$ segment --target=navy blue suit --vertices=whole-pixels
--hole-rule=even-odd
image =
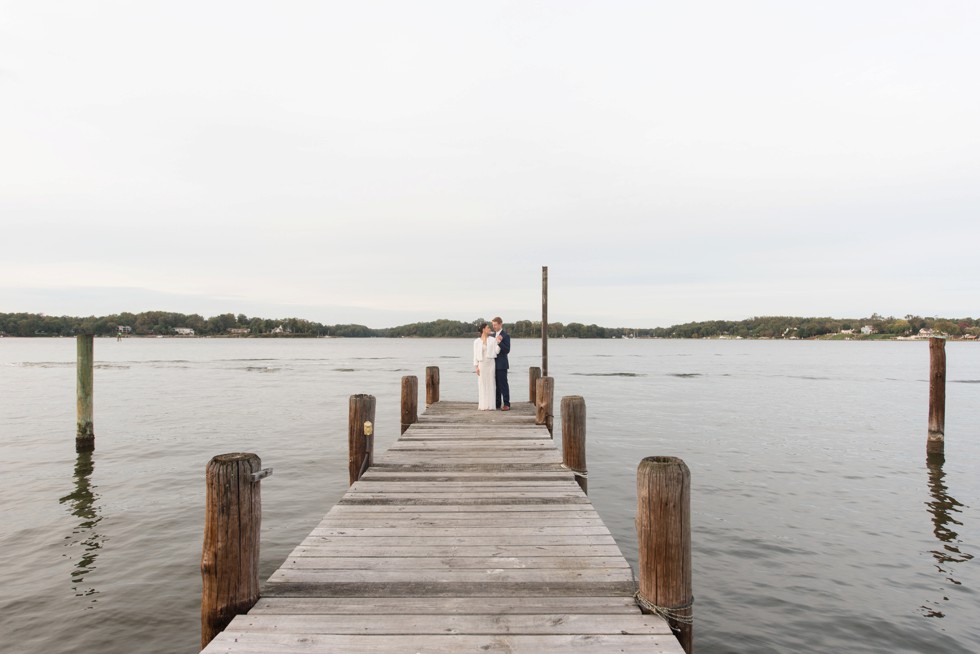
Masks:
[[[500,350],[495,360],[496,408],[499,409],[503,406],[510,406],[510,399],[508,379],[507,377],[509,366],[508,355],[510,351],[511,340],[510,336],[502,328],[499,333],[502,338],[499,344]]]

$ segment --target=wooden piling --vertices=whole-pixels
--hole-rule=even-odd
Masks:
[[[940,455],[944,453],[945,394],[946,388],[946,369],[945,338],[930,338],[930,381],[927,447],[927,455]]]
[[[415,376],[403,376],[401,390],[401,429],[400,433],[404,434],[411,425],[418,422],[418,378]]]
[[[536,391],[537,381],[541,376],[541,367],[529,367],[529,400],[531,404],[536,404]]]
[[[542,376],[548,377],[548,266],[542,266],[542,321],[541,325],[542,353]]]
[[[76,386],[77,410],[76,452],[93,451],[94,447],[93,399],[94,383],[94,336],[90,334],[80,334],[76,336],[77,348],[77,382]]]
[[[426,386],[426,405],[427,407],[440,401],[440,369],[435,366],[430,366],[426,368],[425,384]]]
[[[560,402],[562,425],[562,446],[563,464],[576,474],[576,480],[584,492],[588,494],[587,481],[586,450],[586,408],[584,398],[580,396],[564,396]]]
[[[247,613],[259,598],[259,560],[261,517],[260,483],[253,481],[253,475],[260,472],[261,462],[257,455],[249,453],[234,453],[215,456],[208,464],[206,470],[206,506],[204,539],[201,565],[202,581],[202,624],[201,649],[223,630],[236,615]]]
[[[364,394],[350,395],[349,406],[349,481],[351,485],[356,482],[371,463],[373,456],[374,439],[373,428],[375,417],[376,400],[374,396]]]
[[[536,391],[536,425],[546,425],[553,438],[553,413],[554,381],[552,377],[543,376],[537,380]]]
[[[667,620],[687,654],[693,653],[693,608],[690,517],[690,470],[681,459],[674,457],[647,457],[640,462],[637,474],[637,511],[636,522],[639,551],[639,588],[636,599],[644,613],[658,613]]]

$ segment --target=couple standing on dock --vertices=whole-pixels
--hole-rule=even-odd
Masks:
[[[507,377],[509,365],[508,356],[510,349],[510,335],[503,330],[502,320],[499,316],[492,319],[491,324],[481,323],[479,327],[480,335],[473,342],[473,363],[478,379],[478,410],[499,409],[505,411],[510,410],[509,386]]]

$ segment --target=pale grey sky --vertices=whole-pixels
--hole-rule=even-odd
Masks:
[[[980,2],[960,1],[533,2],[245,2],[0,1],[0,310],[85,315],[161,309],[208,316],[228,312],[384,327],[437,318],[468,320],[500,314],[508,321],[540,318],[541,265],[549,266],[549,319],[641,328],[760,315],[978,315],[980,263]]]

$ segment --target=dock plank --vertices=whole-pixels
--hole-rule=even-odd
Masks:
[[[331,634],[293,634],[278,632],[257,632],[233,631],[229,628],[209,645],[204,651],[209,653],[248,654],[310,654],[343,652],[347,654],[378,654],[386,652],[410,652],[414,654],[459,654],[463,652],[502,651],[512,654],[566,654],[570,651],[587,653],[614,652],[625,654],[676,654],[682,651],[673,635],[629,634],[607,634],[533,635],[513,634],[464,635],[415,635],[409,638],[404,635],[386,635],[364,634],[351,635]]]
[[[561,613],[528,615],[524,614],[499,615],[474,613],[449,615],[413,615],[410,619],[378,621],[378,616],[366,615],[250,615],[235,626],[242,632],[257,632],[277,630],[295,634],[353,634],[370,633],[382,635],[455,634],[519,634],[532,635],[555,634],[620,634],[625,633],[670,634],[670,630],[662,620],[649,616],[634,622],[625,630],[618,616],[606,614],[601,615]]]
[[[537,615],[563,612],[603,614],[636,614],[636,604],[632,597],[596,596],[589,597],[569,596],[544,596],[515,602],[510,598],[491,597],[405,598],[287,598],[263,597],[248,614],[321,615],[350,615],[365,614],[374,616],[391,614],[408,615],[441,615],[488,614],[499,615],[522,614]]]
[[[434,569],[470,569],[483,570],[495,568],[506,568],[525,569],[532,568],[545,569],[560,568],[564,569],[615,568],[629,568],[625,560],[614,556],[606,557],[583,556],[577,557],[539,556],[510,557],[494,556],[422,557],[371,557],[331,556],[321,556],[291,557],[279,569],[314,570],[377,570]]]

